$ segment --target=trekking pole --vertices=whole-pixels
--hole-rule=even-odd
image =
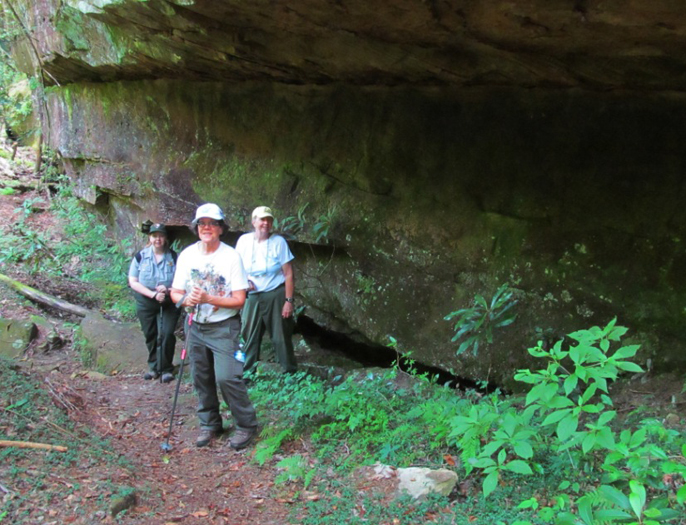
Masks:
[[[162,381],[161,376],[162,376],[161,365],[162,361],[163,346],[163,340],[164,318],[164,311],[162,303],[159,308],[157,327],[158,331],[157,344],[157,364],[156,362],[157,373],[160,377],[160,382]]]
[[[162,358],[163,324],[163,303],[159,303],[159,311],[156,318],[157,335],[156,346],[156,357],[155,372],[160,378],[160,383],[162,373],[161,368]],[[159,286],[164,283],[157,282],[155,289],[155,295],[153,299],[154,301],[157,296]]]
[[[172,431],[173,422],[180,386],[182,379],[186,355],[186,351],[188,344],[194,311],[192,309],[188,314],[188,331],[181,354],[181,363],[175,391],[167,436],[165,442],[161,445],[162,451],[170,451],[172,448],[169,441]],[[184,297],[181,302],[186,299]]]

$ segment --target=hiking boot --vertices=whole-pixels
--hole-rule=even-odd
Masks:
[[[171,373],[163,373],[160,379],[161,382],[164,383],[168,383],[173,381],[174,379],[174,375]]]
[[[148,371],[143,375],[144,380],[153,380],[158,378],[159,376],[159,374],[157,372],[153,371]]]
[[[204,447],[210,444],[213,438],[217,437],[217,432],[209,430],[202,430],[196,439],[196,447]]]
[[[248,446],[253,440],[257,434],[257,428],[253,429],[237,429],[233,435],[230,440],[230,445],[233,449],[238,450],[242,449]]]

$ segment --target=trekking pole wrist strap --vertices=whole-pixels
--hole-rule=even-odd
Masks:
[[[184,294],[182,298],[175,304],[176,308],[181,308],[186,299],[188,295],[187,293],[185,294]]]

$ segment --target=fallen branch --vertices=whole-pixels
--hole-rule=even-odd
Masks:
[[[0,282],[7,284],[26,297],[33,301],[82,317],[87,316],[88,310],[80,306],[72,304],[45,293],[35,289],[18,281],[12,279],[3,274],[0,274]]]
[[[110,454],[115,454],[117,453],[95,442],[90,441],[79,437],[77,435],[49,420],[45,416],[39,420],[44,422],[53,427],[57,430],[69,436],[74,439],[83,443],[90,446],[95,446],[99,448],[103,451]],[[36,420],[23,414],[14,411],[0,406],[0,410],[10,413],[15,416],[21,417],[29,421],[36,422]]]
[[[64,446],[53,445],[33,442],[19,441],[0,440],[0,447],[5,447],[28,448],[39,449],[52,450],[61,452],[65,452],[69,449]]]
[[[30,191],[38,191],[43,190],[46,184],[40,183],[33,184],[29,183],[9,183],[5,181],[0,181],[0,188],[9,188],[16,191],[18,193],[24,193]],[[40,208],[33,208],[32,211],[34,213],[38,212],[39,213],[47,210]],[[47,183],[48,188],[54,189],[57,186],[51,183]],[[2,173],[2,166],[0,163],[0,173]],[[7,175],[10,172],[6,172]]]

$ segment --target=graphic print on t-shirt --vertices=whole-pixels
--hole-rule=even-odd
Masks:
[[[222,297],[231,296],[231,291],[227,291],[227,282],[224,276],[216,272],[213,264],[207,264],[204,269],[191,269],[190,274],[190,278],[187,285],[189,293],[195,287],[199,287],[204,291],[210,295]],[[208,304],[203,304],[199,306],[198,317],[197,322],[207,322],[207,320],[212,313],[217,311],[219,307]]]

